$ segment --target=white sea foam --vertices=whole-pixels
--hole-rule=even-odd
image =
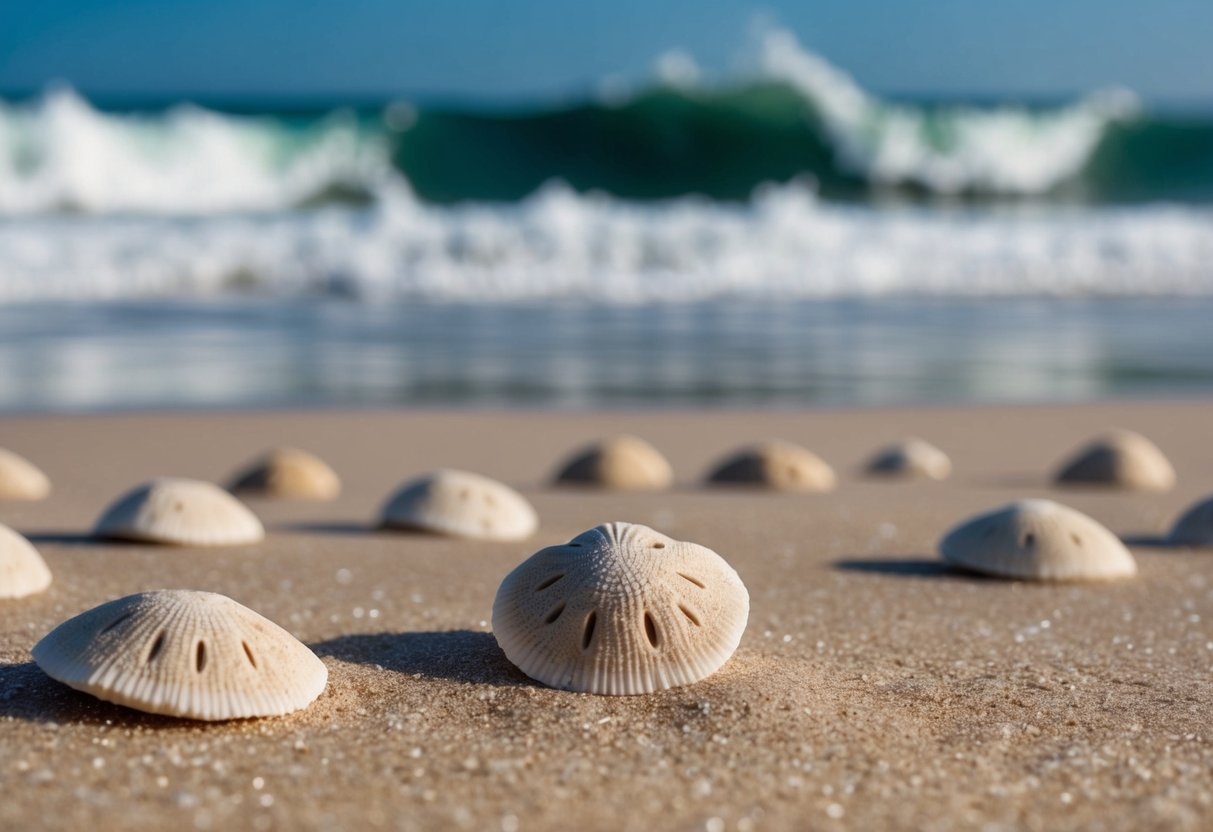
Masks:
[[[1010,194],[1041,194],[1079,173],[1092,156],[1109,125],[1133,117],[1141,108],[1135,95],[1128,90],[1105,90],[1060,109],[1040,112],[1009,106],[987,109],[952,107],[932,109],[889,103],[863,89],[849,75],[803,47],[789,31],[771,28],[757,30],[749,62],[761,77],[782,81],[798,89],[819,113],[843,164],[875,184],[915,184],[936,192],[949,193],[974,190]]]
[[[212,214],[221,212],[278,210],[291,207],[334,187],[369,189],[394,176],[382,140],[359,130],[352,117],[337,114],[307,129],[289,130],[273,119],[225,115],[185,104],[155,115],[119,115],[100,112],[70,89],[54,89],[28,105],[0,104],[0,215],[45,213],[69,210],[97,213],[129,212],[175,214]]]
[[[9,220],[0,226],[0,299],[153,297],[251,291],[282,295],[344,293],[365,297],[493,301],[570,297],[620,302],[691,300],[724,296],[802,298],[907,294],[964,296],[1213,294],[1213,209],[1184,207],[960,209],[880,208],[826,204],[800,184],[765,188],[748,205],[728,205],[690,198],[650,206],[576,193],[555,184],[517,205],[437,208],[419,203],[405,190],[392,191],[370,208],[192,218],[43,216]]]
[[[659,82],[667,86],[675,88],[693,88],[701,82],[702,76],[702,71],[695,59],[690,53],[680,49],[664,52],[654,63],[654,73]]]

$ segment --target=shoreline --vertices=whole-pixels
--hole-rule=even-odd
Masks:
[[[328,406],[421,407],[646,409],[855,407],[1065,401],[1207,395],[1213,390],[1213,298],[1201,297],[1125,301],[961,298],[802,301],[736,298],[696,304],[495,303],[436,304],[392,301],[390,292],[349,302],[231,295],[207,300],[0,305],[0,330],[9,336],[0,348],[0,407],[18,405],[28,411],[93,412],[115,405],[125,412],[169,408]]]
[[[116,829],[434,828],[523,830],[567,828],[571,818],[586,830],[625,826],[680,829],[876,828],[1201,829],[1212,817],[1209,666],[1213,656],[1213,554],[1132,544],[1141,575],[1116,584],[1033,585],[972,577],[943,568],[933,550],[942,531],[971,514],[1024,496],[1047,496],[1085,512],[1129,539],[1159,533],[1182,508],[1213,490],[1213,399],[1039,405],[751,411],[355,410],[71,414],[0,417],[0,444],[30,458],[50,476],[56,491],[42,503],[0,503],[0,521],[29,536],[54,571],[55,582],[45,594],[0,605],[0,739],[8,753],[0,766],[0,827]],[[637,698],[573,694],[540,687],[508,664],[487,628],[492,598],[503,575],[532,552],[610,519],[644,523],[714,549],[739,572],[750,592],[751,618],[737,653],[718,673],[695,685]],[[225,593],[290,630],[320,654],[330,672],[329,688],[310,708],[289,717],[207,725],[138,714],[59,687],[30,663],[28,648],[56,623],[106,599],[157,587],[205,589]],[[247,501],[267,526],[264,543],[222,549],[175,549],[89,541],[86,532],[108,501],[144,478],[170,474],[222,480],[259,452],[280,443],[314,450],[343,476],[344,494],[331,504]],[[439,465],[468,468],[517,486],[540,512],[540,532],[523,543],[471,542],[369,530],[366,525],[393,487]],[[1178,487],[1164,495],[1052,489],[1046,476],[1075,445],[1113,426],[1139,430],[1159,444],[1178,470]],[[719,457],[747,442],[775,437],[800,442],[835,466],[840,487],[828,494],[776,494],[699,487],[698,479]],[[666,493],[607,493],[549,487],[546,481],[566,455],[588,441],[624,431],[644,436],[673,462],[677,486]],[[881,445],[907,435],[921,435],[951,455],[955,474],[943,482],[876,482],[860,477],[855,467]]]

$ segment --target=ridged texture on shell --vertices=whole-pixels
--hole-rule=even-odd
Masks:
[[[641,694],[697,682],[719,669],[735,651],[748,621],[749,593],[735,571],[715,552],[693,543],[677,541],[644,526],[618,522],[601,525],[578,536],[567,544],[544,548],[506,576],[497,593],[493,610],[493,633],[509,660],[532,678],[555,688],[602,694]]]
[[[335,499],[339,495],[341,486],[339,478],[330,466],[309,452],[293,448],[278,448],[258,459],[234,478],[229,490],[235,493],[246,493],[275,498],[323,501]]]
[[[40,555],[29,541],[19,534],[6,526],[0,524],[0,599],[18,599],[45,591],[52,582],[51,572]]]
[[[1213,494],[1186,509],[1176,521],[1167,538],[1168,542],[1177,545],[1202,546],[1213,546]]]
[[[208,721],[283,715],[304,708],[319,696],[327,682],[327,667],[304,645],[273,622],[221,594],[185,590],[155,590],[111,601],[62,623],[33,648],[34,661],[53,679],[107,701],[151,713]]]
[[[521,540],[531,536],[538,526],[537,516],[532,506],[522,495],[500,482],[477,474],[445,468],[404,484],[388,501],[380,515],[383,527],[427,532],[473,539],[506,541]]]
[[[0,499],[31,501],[44,499],[50,494],[51,485],[47,476],[29,461],[13,452],[0,448]]]
[[[817,455],[800,446],[785,441],[771,441],[748,447],[725,459],[708,476],[708,482],[719,484],[760,486],[778,490],[803,491],[830,491],[836,486],[836,477],[832,468]]]
[[[881,450],[867,464],[867,472],[872,475],[916,479],[944,480],[951,474],[952,466],[950,459],[942,450],[923,440],[916,438],[909,438]]]
[[[1176,477],[1173,467],[1159,448],[1145,436],[1126,430],[1118,430],[1096,440],[1085,446],[1061,466],[1056,476],[1057,483],[1075,485],[1093,485],[1133,490],[1161,492],[1170,490],[1174,485]]]
[[[950,530],[939,544],[939,553],[946,562],[974,571],[996,576],[1041,581],[1075,581],[1126,578],[1136,574],[1137,568],[1133,556],[1116,536],[1095,520],[1070,508],[1048,500],[1023,500],[975,517]]]
[[[97,537],[181,545],[236,545],[261,541],[265,535],[262,524],[252,512],[228,492],[211,483],[186,479],[163,478],[141,485],[124,495],[107,509],[97,523],[94,532]]]
[[[673,480],[673,472],[669,463],[657,449],[642,439],[628,435],[622,435],[596,444],[582,450],[565,463],[555,478],[558,483],[596,486],[611,490],[661,490],[669,487]]]

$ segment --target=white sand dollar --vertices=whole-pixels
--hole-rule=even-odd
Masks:
[[[866,469],[868,473],[877,476],[917,479],[943,480],[950,476],[952,469],[951,461],[945,453],[935,446],[921,439],[908,437],[881,450],[867,463]]]
[[[661,453],[649,443],[635,436],[621,435],[592,445],[578,452],[562,466],[556,477],[557,483],[595,486],[611,490],[661,490],[669,487],[673,480],[673,472],[669,463]]]
[[[1136,574],[1137,567],[1133,556],[1118,538],[1097,521],[1075,510],[1049,500],[1034,499],[1019,501],[967,520],[947,533],[939,543],[939,552],[944,560],[956,566],[995,576],[1040,581],[1076,581],[1127,578]]]
[[[522,540],[532,535],[538,526],[538,518],[532,506],[523,496],[504,484],[484,476],[459,470],[444,469],[420,477],[405,484],[390,498],[382,511],[381,522],[384,527],[427,532],[473,539],[507,541]]]
[[[1202,547],[1213,546],[1213,494],[1186,509],[1175,522],[1167,538],[1167,542],[1176,545],[1198,546]]]
[[[189,479],[163,478],[140,485],[121,497],[105,511],[95,526],[94,533],[97,537],[157,543],[187,545],[236,545],[261,541],[265,535],[262,524],[252,512],[228,492],[211,483]]]
[[[14,500],[31,501],[44,499],[50,494],[51,486],[49,479],[42,471],[26,459],[11,451],[0,448],[0,500]]]
[[[68,620],[46,635],[33,649],[34,660],[51,678],[104,700],[147,712],[200,720],[221,720],[282,715],[304,708],[324,692],[328,670],[314,653],[278,625],[223,595],[189,590],[157,590],[110,601]]]
[[[552,687],[599,694],[640,694],[689,684],[709,676],[725,664],[738,645],[748,620],[749,596],[739,576],[718,554],[702,546],[672,539],[640,524],[607,523],[578,535],[569,543],[540,550],[512,571],[499,586],[493,609],[493,632],[508,659],[530,677]]]
[[[18,599],[45,591],[52,582],[52,575],[44,560],[31,543],[21,535],[4,525],[0,525],[0,599]]]
[[[238,494],[244,493],[274,498],[323,501],[335,499],[339,495],[341,487],[339,478],[333,469],[318,457],[304,450],[283,447],[275,449],[260,457],[234,477],[228,490]]]
[[[744,448],[723,460],[708,474],[708,482],[715,484],[759,486],[777,490],[804,491],[830,491],[836,486],[836,477],[832,468],[817,455],[798,445],[783,441],[769,441]]]
[[[1176,477],[1173,467],[1159,448],[1146,437],[1132,431],[1116,430],[1096,439],[1080,449],[1060,467],[1056,477],[1058,483],[1070,485],[1092,485],[1133,490],[1162,492],[1170,490],[1174,485]]]

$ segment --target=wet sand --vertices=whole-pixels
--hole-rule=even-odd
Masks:
[[[0,606],[0,828],[181,829],[770,829],[791,828],[1038,829],[1206,829],[1213,825],[1213,552],[1148,545],[1183,506],[1213,490],[1213,401],[1034,407],[778,412],[296,412],[7,418],[0,421],[0,443],[40,464],[56,489],[44,503],[0,503],[0,521],[30,536],[56,574],[46,594]],[[487,622],[497,583],[530,552],[607,520],[637,521],[715,549],[738,570],[751,592],[751,621],[737,654],[718,674],[697,685],[650,696],[614,698],[545,690],[512,668],[497,648]],[[97,701],[52,682],[30,663],[29,649],[53,624],[110,598],[163,586],[222,591],[285,626],[321,654],[330,670],[329,690],[306,711],[279,719],[204,725],[148,716]],[[86,531],[110,498],[149,476],[176,475],[223,480],[258,452],[278,444],[300,445],[321,455],[342,474],[346,491],[335,503],[249,502],[267,524],[266,542],[227,549],[178,549],[90,542]],[[1117,585],[1042,586],[982,579],[947,570],[933,556],[938,535],[966,515],[1027,495],[1058,498],[1133,539],[1141,575]],[[520,487],[541,513],[541,530],[526,543],[467,542],[368,530],[387,492],[409,476],[443,465],[477,470]],[[1175,463],[1180,485],[1168,495],[1053,490],[1046,474],[1076,444],[1112,426],[1137,429],[1154,439]],[[670,493],[617,495],[549,488],[544,482],[567,452],[588,440],[621,431],[637,432],[668,454],[681,484]],[[702,489],[696,481],[720,455],[747,441],[771,437],[800,441],[837,467],[841,487],[825,495],[777,495]],[[876,446],[913,433],[949,452],[956,473],[942,484],[866,481],[856,468]]]

